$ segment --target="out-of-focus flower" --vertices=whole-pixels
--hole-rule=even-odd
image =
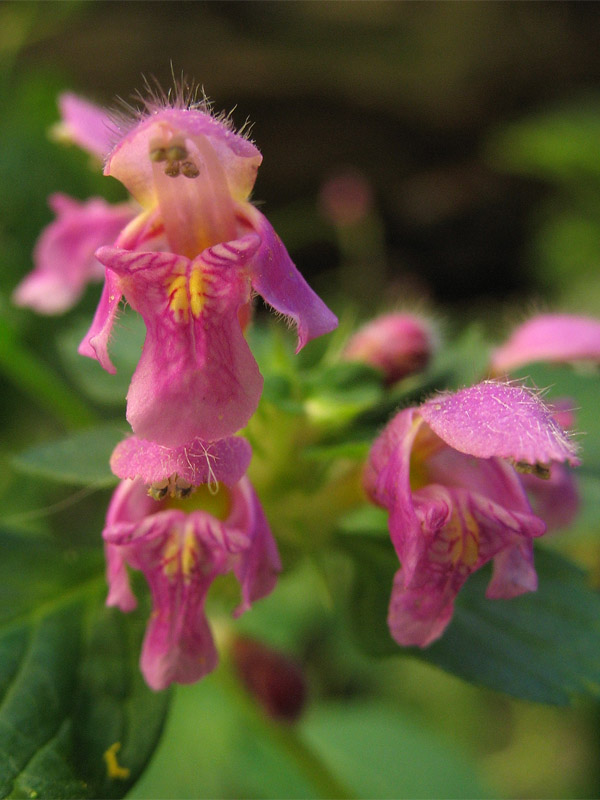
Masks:
[[[345,359],[367,363],[381,370],[387,383],[391,384],[410,374],[423,370],[427,365],[435,347],[435,336],[431,325],[423,319],[412,314],[398,312],[379,316],[359,329],[349,340],[342,355]]]
[[[248,637],[237,637],[232,643],[232,658],[239,675],[247,690],[263,707],[269,716],[281,720],[292,722],[298,719],[304,709],[307,693],[306,679],[302,670],[297,662],[280,651]]]
[[[135,433],[174,447],[196,436],[211,441],[231,434],[245,425],[257,405],[263,381],[244,340],[239,318],[245,316],[252,293],[259,293],[270,306],[298,325],[298,350],[309,340],[334,329],[338,320],[302,278],[269,222],[248,200],[262,156],[251,142],[233,131],[228,119],[213,117],[205,104],[186,104],[181,97],[172,104],[149,100],[146,112],[120,133],[120,138],[106,161],[105,173],[120,180],[145,210],[123,231],[113,249],[101,249],[97,255],[107,268],[103,294],[91,328],[80,347],[81,354],[97,358],[105,369],[114,371],[106,348],[121,296],[142,314],[148,330],[144,350],[129,393],[128,416]]]
[[[469,575],[492,559],[495,566],[486,595],[491,598],[509,598],[537,588],[537,577],[533,562],[533,538],[544,534],[547,525],[532,510],[519,473],[524,471],[539,476],[551,475],[556,463],[578,464],[574,446],[537,394],[520,386],[487,381],[453,394],[440,395],[416,408],[400,411],[374,443],[365,474],[365,488],[374,502],[388,509],[391,538],[402,566],[394,578],[388,621],[393,638],[401,645],[425,647],[441,635],[452,617],[455,597]]]
[[[131,204],[110,205],[100,198],[93,198],[83,203],[62,194],[54,194],[49,197],[49,205],[56,215],[56,219],[48,225],[39,238],[34,251],[34,268],[15,289],[13,300],[17,305],[30,307],[39,313],[58,314],[70,309],[78,300],[89,282],[101,282],[105,270],[95,256],[95,252],[99,247],[113,243],[121,231],[133,218],[136,212]]]
[[[56,139],[71,142],[86,150],[99,159],[104,159],[113,146],[117,132],[114,124],[106,110],[84,99],[73,93],[67,92],[59,96],[58,104],[62,120],[53,127],[52,134]]]
[[[373,196],[371,187],[365,176],[357,170],[347,169],[328,178],[321,188],[319,198],[321,207],[326,217],[336,226],[349,226],[357,224],[371,213],[373,206]]]
[[[507,374],[524,365],[538,361],[562,363],[566,362],[589,361],[600,364],[600,320],[575,315],[561,314],[543,314],[534,317],[517,327],[504,345],[496,349],[492,355],[491,368],[495,375]]]
[[[233,614],[237,616],[273,589],[280,566],[277,549],[258,499],[248,479],[240,476],[249,460],[249,447],[241,438],[208,446],[198,441],[174,451],[130,437],[116,449],[112,462],[118,475],[128,473],[138,463],[142,465],[143,477],[123,480],[115,492],[109,507],[104,532],[109,590],[107,604],[128,612],[137,605],[129,583],[127,567],[142,571],[150,587],[153,607],[143,644],[140,666],[147,683],[154,689],[163,689],[173,682],[188,683],[197,681],[216,666],[217,654],[204,609],[207,592],[216,576],[233,572],[240,583],[242,601]],[[207,477],[211,490],[191,482]],[[216,494],[214,481],[222,481]]]

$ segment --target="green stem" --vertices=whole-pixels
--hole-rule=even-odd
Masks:
[[[356,796],[332,774],[327,766],[299,736],[297,728],[289,724],[280,723],[268,717],[244,689],[234,674],[230,665],[223,658],[219,668],[214,674],[224,689],[235,699],[237,707],[242,710],[249,724],[260,734],[267,737],[281,750],[290,756],[299,769],[316,789],[322,797],[334,800],[351,800]]]
[[[21,343],[6,320],[0,318],[0,369],[9,380],[24,393],[49,410],[64,424],[69,428],[90,425],[97,421],[94,414],[73,392],[52,369]]]

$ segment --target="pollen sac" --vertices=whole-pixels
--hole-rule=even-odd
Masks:
[[[197,177],[200,173],[199,169],[192,161],[186,160],[181,163],[181,173],[187,178],[193,179]]]
[[[149,486],[148,491],[148,495],[157,501],[163,500],[166,497],[169,490],[169,485],[170,479],[166,479],[163,481],[154,483]]]
[[[165,499],[168,496],[179,499],[188,497],[198,489],[187,481],[177,476],[177,473],[173,473],[170,477],[158,482],[152,483],[149,487],[147,492],[149,496],[158,501]]]
[[[177,144],[169,146],[166,150],[166,158],[168,161],[179,162],[187,158],[188,154],[187,149],[182,145]]]
[[[186,481],[174,475],[174,482],[173,493],[176,498],[184,498],[189,496],[197,489],[193,485]]]
[[[180,167],[179,162],[175,161],[169,161],[166,166],[164,171],[167,176],[175,178],[179,176],[180,172]]]
[[[550,479],[551,475],[550,466],[548,465],[539,463],[531,464],[521,461],[514,462],[514,467],[517,472],[521,474],[531,474],[541,479],[546,480]]]
[[[167,159],[166,149],[163,147],[156,147],[150,151],[149,157],[151,161],[156,163],[166,161]]]

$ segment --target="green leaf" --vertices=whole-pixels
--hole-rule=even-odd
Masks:
[[[368,365],[351,362],[341,362],[332,366],[314,369],[307,378],[306,385],[307,396],[305,402],[305,408],[310,417],[317,422],[324,422],[332,426],[346,423],[360,413],[373,406],[382,398],[383,392],[382,380],[379,372]]]
[[[557,705],[566,705],[579,693],[600,694],[600,597],[586,586],[583,575],[580,570],[556,554],[537,548],[536,553],[536,567],[539,579],[539,590],[510,600],[487,600],[484,595],[490,572],[484,570],[470,577],[462,591],[455,616],[444,637],[429,648],[416,655],[466,679],[526,699]]]
[[[55,798],[123,797],[143,769],[155,747],[162,728],[169,693],[152,693],[144,684],[137,665],[144,624],[144,611],[129,616],[103,607],[105,591],[101,551],[64,550],[49,541],[32,542],[8,532],[0,531],[3,557],[0,566],[0,693],[0,797]],[[111,748],[117,748],[118,765],[123,769],[110,774],[105,754]]]
[[[475,771],[458,749],[441,740],[415,722],[396,712],[379,699],[358,703],[330,703],[316,706],[302,724],[302,733],[308,742],[332,771],[345,781],[359,798],[422,798],[491,797],[476,776]]]
[[[597,103],[591,104],[587,101],[567,106],[536,115],[509,126],[494,138],[489,146],[489,155],[496,164],[513,171],[566,182],[576,181],[587,176],[597,178],[600,174],[597,156],[597,143],[600,132],[600,110]]]
[[[540,548],[536,549],[536,567],[539,579],[539,590],[510,600],[487,600],[485,594],[490,569],[481,570],[470,577],[459,594],[453,619],[442,638],[424,650],[416,648],[403,649],[394,643],[387,629],[386,620],[393,575],[398,565],[392,545],[373,538],[354,536],[339,540],[354,556],[358,563],[350,613],[357,638],[365,650],[376,655],[410,653],[466,680],[530,700],[556,705],[568,704],[576,694],[600,694],[600,598],[587,586],[580,570],[558,555]]]
[[[12,461],[14,468],[21,472],[72,485],[93,485],[99,488],[113,485],[118,481],[110,471],[109,460],[115,445],[128,434],[124,423],[107,423],[49,443],[32,447],[15,456]]]

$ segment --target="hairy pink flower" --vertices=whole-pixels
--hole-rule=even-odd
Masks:
[[[176,101],[174,107],[152,103],[131,129],[125,131],[107,159],[105,173],[121,181],[145,210],[123,231],[114,248],[101,248],[96,255],[106,267],[106,283],[94,321],[80,348],[81,354],[97,358],[105,369],[114,371],[106,349],[121,296],[143,315],[147,330],[143,353],[128,396],[128,418],[136,434],[174,448],[196,436],[209,441],[228,436],[243,427],[257,407],[263,380],[244,340],[241,323],[253,292],[260,294],[269,305],[298,325],[298,350],[309,340],[334,329],[337,319],[302,278],[267,219],[248,202],[262,156],[251,142],[233,131],[227,120],[212,116],[205,107]]]
[[[100,282],[104,275],[103,265],[96,259],[95,252],[99,247],[113,243],[123,228],[133,219],[135,212],[133,206],[127,203],[111,206],[100,198],[93,198],[83,203],[62,194],[54,194],[49,197],[49,204],[57,218],[45,228],[34,249],[34,270],[25,277],[15,290],[13,300],[17,305],[29,307],[42,314],[59,314],[71,308],[78,300],[89,282]]]
[[[251,604],[271,592],[281,567],[277,549],[258,499],[248,479],[244,477],[229,490],[221,486],[216,498],[201,493],[189,498],[167,496],[158,502],[148,495],[143,478],[123,481],[114,493],[108,512],[104,532],[109,590],[107,604],[130,612],[136,604],[127,573],[127,567],[143,572],[151,590],[153,610],[146,631],[140,661],[141,670],[149,686],[157,691],[173,683],[193,683],[216,667],[217,655],[204,607],[207,593],[216,576],[233,572],[241,586],[241,601],[233,616],[239,615],[250,608]],[[221,519],[199,506],[198,497],[219,502],[224,509]]]
[[[388,621],[393,638],[401,645],[423,647],[440,637],[453,615],[454,599],[469,574],[493,559],[495,569],[486,595],[491,598],[509,598],[537,588],[532,539],[545,533],[546,523],[532,512],[519,472],[548,476],[556,462],[578,463],[574,446],[537,395],[521,386],[488,381],[458,392],[436,397],[419,407],[402,410],[388,425],[373,445],[365,475],[365,488],[374,502],[388,509],[391,538],[402,566],[394,578]]]
[[[515,329],[507,342],[493,353],[490,366],[495,375],[506,374],[527,364],[539,361],[562,363],[566,362],[589,361],[600,364],[600,320],[576,315],[560,314],[543,314],[531,318]]]
[[[343,354],[345,359],[367,363],[381,370],[387,382],[391,384],[410,374],[425,368],[433,352],[435,337],[431,325],[421,318],[412,314],[396,312],[379,316],[362,327],[349,339]]]

